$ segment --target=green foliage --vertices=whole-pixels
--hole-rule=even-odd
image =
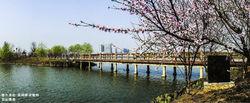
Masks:
[[[46,47],[43,43],[42,43],[38,44],[38,45],[35,51],[35,54],[40,57],[44,57],[47,56],[48,52],[47,48]]]
[[[83,53],[88,53],[89,54],[93,52],[93,50],[92,45],[88,43],[84,43],[82,46],[83,49]]]
[[[51,53],[55,55],[61,55],[61,54],[66,52],[66,50],[64,46],[58,45],[54,45],[56,46],[53,46],[50,50]]]
[[[1,47],[0,55],[2,60],[6,61],[10,60],[13,56],[13,49],[11,48],[13,48],[10,43],[6,42],[4,42],[4,44],[2,48]]]
[[[88,43],[83,43],[85,44],[80,45],[82,44],[78,44],[72,45],[69,47],[69,51],[72,52],[76,52],[88,54],[93,52],[93,50],[92,45]]]
[[[165,95],[161,95],[155,98],[155,100],[154,98],[152,102],[155,103],[171,103],[169,102],[173,101],[173,96],[170,94],[163,94]]]
[[[69,51],[72,52],[80,52],[81,50],[81,45],[79,44],[74,44],[76,45],[72,45],[69,47]]]
[[[36,42],[32,42],[31,47],[30,56],[44,57],[48,56],[48,53],[52,54],[56,56],[58,56],[66,52],[67,52],[67,50],[64,46],[60,45],[56,45],[51,48],[52,49],[47,49],[47,48],[43,43],[39,43],[37,46]],[[23,51],[19,48],[16,48],[16,49],[15,53],[13,50],[13,46],[9,43],[5,42],[4,43],[3,47],[0,48],[0,59],[4,61],[8,61],[19,58],[20,57],[23,55],[23,52],[25,55],[25,51],[21,52]],[[88,43],[83,43],[85,44],[78,44],[72,45],[69,47],[69,51],[71,52],[75,52],[88,54],[93,52],[93,50],[92,46]]]

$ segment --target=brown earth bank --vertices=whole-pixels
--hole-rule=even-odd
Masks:
[[[227,102],[234,103],[250,103],[250,80],[249,78],[247,79],[242,79],[235,82],[235,86],[231,88],[227,89],[220,90],[216,90],[207,92],[204,92],[207,90],[201,89],[196,89],[192,90],[189,94],[185,94],[176,99],[177,100],[171,101],[174,103],[184,103],[182,102],[191,103],[201,103],[206,102],[219,103],[217,102],[224,103],[229,103]]]
[[[189,89],[185,88],[181,92],[177,93],[166,94],[159,96],[152,101],[154,103],[198,103],[250,103],[250,79],[248,78],[245,79],[239,79],[235,80],[235,86],[228,88],[228,86],[226,86],[224,87],[228,89],[221,89],[221,87],[206,88],[205,89],[203,84],[204,80],[198,80],[193,82],[193,83]],[[247,75],[248,77],[250,74],[249,72]],[[188,89],[191,92],[187,92]]]

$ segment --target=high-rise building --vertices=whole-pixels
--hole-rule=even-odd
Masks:
[[[129,53],[129,49],[124,48],[122,52],[125,53]]]
[[[112,44],[101,44],[100,48],[100,52],[103,53],[113,53],[113,51]]]
[[[101,53],[104,52],[104,48],[105,49],[103,44],[101,44],[100,47],[100,51]]]

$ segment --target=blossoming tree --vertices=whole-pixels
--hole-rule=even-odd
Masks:
[[[99,25],[87,23],[83,21],[79,23],[69,23],[76,26],[83,26],[92,27],[106,32],[123,33],[130,33],[135,34],[134,38],[142,43],[140,49],[147,51],[151,50],[171,53],[172,52],[179,53],[179,59],[184,62],[189,64],[185,69],[186,78],[189,82],[191,78],[192,68],[194,63],[196,59],[201,47],[206,47],[209,45],[214,44],[219,46],[224,49],[229,49],[246,57],[247,59],[247,64],[250,65],[250,32],[249,1],[245,0],[111,0],[121,5],[112,7],[110,8],[127,12],[128,12],[132,15],[138,16],[140,20],[140,24],[139,24],[134,28],[118,28]],[[188,52],[188,55],[182,55],[186,53],[184,52]]]

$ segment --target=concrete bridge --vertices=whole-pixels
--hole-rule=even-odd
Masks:
[[[111,63],[111,71],[115,73],[117,73],[117,66],[119,63],[122,64],[126,64],[126,70],[128,74],[129,72],[129,64],[133,64],[134,66],[134,75],[137,76],[138,74],[138,65],[147,65],[147,69],[146,72],[149,77],[150,73],[150,65],[158,65],[162,66],[162,77],[166,78],[164,77],[168,76],[166,74],[167,65],[173,65],[173,75],[177,75],[176,68],[179,65],[186,65],[190,64],[187,62],[183,62],[176,57],[172,55],[168,55],[161,53],[146,53],[142,54],[138,53],[129,53],[125,54],[119,53],[102,53],[98,54],[90,54],[76,55],[72,55],[68,57],[66,57],[60,59],[66,59],[80,63],[80,69],[82,69],[82,63],[84,62],[88,62],[88,66],[90,70],[91,68],[90,62],[98,62],[98,66],[102,71],[103,66],[103,62],[107,62]],[[194,66],[199,66],[200,72],[200,78],[203,78],[204,68],[205,65],[206,67],[206,61],[201,61],[206,59],[203,58],[201,59],[197,59],[195,63],[194,62]],[[239,60],[236,61],[238,62],[231,62],[231,67],[233,67],[241,65],[243,63]]]

